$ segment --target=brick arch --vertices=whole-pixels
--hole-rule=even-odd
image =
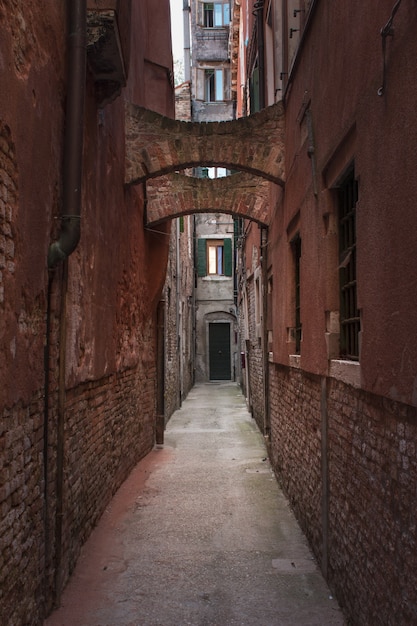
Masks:
[[[269,182],[265,179],[246,173],[241,172],[229,176],[215,179],[205,178],[197,178],[180,174],[172,174],[163,176],[147,181],[146,186],[146,225],[154,225],[168,219],[192,213],[227,213],[253,220],[263,225],[268,225],[270,213],[268,201],[269,195]]]
[[[261,177],[280,185],[284,186],[284,112],[282,103],[277,103],[253,115],[233,121],[200,123],[173,120],[157,113],[129,103],[126,109],[125,132],[126,159],[125,164],[125,182],[130,185],[144,182],[148,179],[190,167],[205,166],[216,166],[239,170]]]

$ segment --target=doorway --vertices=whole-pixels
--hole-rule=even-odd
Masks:
[[[209,323],[209,376],[210,380],[231,380],[231,356],[230,333],[230,323],[224,322],[218,322],[216,323]]]

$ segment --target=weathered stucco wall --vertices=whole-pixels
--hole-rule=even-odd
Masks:
[[[102,110],[98,110],[92,76],[87,70],[87,91],[85,104],[81,234],[80,244],[68,261],[68,291],[65,287],[65,266],[47,273],[47,249],[58,233],[62,194],[62,164],[65,117],[67,4],[36,2],[15,3],[5,0],[0,3],[0,79],[5,88],[0,90],[0,380],[0,622],[11,624],[40,624],[73,568],[81,546],[110,498],[132,467],[153,445],[155,424],[156,346],[155,310],[163,286],[169,239],[161,234],[143,232],[143,188],[124,189],[124,121],[125,99],[173,117],[174,108],[168,1],[132,3],[130,42],[124,42],[124,51],[131,52],[127,87],[119,98]]]
[[[359,200],[357,208],[357,289],[361,320],[360,380],[363,387],[368,391],[416,406],[417,362],[417,335],[412,331],[417,303],[416,290],[410,289],[417,279],[416,265],[411,262],[410,251],[417,248],[414,201],[417,185],[413,167],[416,158],[417,132],[412,122],[417,90],[408,59],[416,55],[416,45],[411,25],[416,17],[417,7],[413,4],[403,4],[394,17],[395,35],[387,38],[387,68],[385,94],[379,97],[377,92],[383,81],[382,70],[381,29],[391,15],[392,3],[375,1],[363,5],[360,1],[341,6],[326,2],[318,3],[293,70],[286,96],[286,152],[287,178],[281,220],[273,223],[271,240],[276,252],[274,264],[284,274],[274,290],[275,314],[282,330],[274,336],[275,359],[282,363],[289,363],[284,326],[291,326],[292,307],[289,284],[292,279],[290,241],[293,233],[299,231],[302,241],[301,278],[301,312],[303,331],[301,367],[311,372],[326,373],[329,365],[325,338],[327,313],[339,310],[338,277],[337,203],[334,190],[350,162],[354,161],[359,187]],[[307,109],[311,112],[313,143],[308,136]],[[313,145],[314,157],[309,158],[308,149]]]
[[[317,1],[290,77],[285,99],[286,121],[286,193],[278,205],[269,233],[268,259],[272,262],[273,363],[270,367],[271,454],[276,472],[349,620],[354,624],[411,623],[417,620],[415,572],[416,532],[416,422],[417,338],[415,327],[417,266],[411,260],[417,247],[415,201],[417,181],[415,174],[417,131],[414,123],[417,88],[410,62],[417,52],[413,26],[417,17],[416,3],[401,3],[395,15],[393,36],[386,39],[386,89],[381,97],[377,92],[383,81],[381,31],[392,13],[392,1],[335,3]],[[337,189],[349,165],[354,162],[359,191],[356,211],[357,291],[361,320],[359,361],[343,362],[338,351],[339,271]],[[301,236],[300,291],[302,335],[299,357],[293,357],[295,345],[289,331],[295,322],[295,264],[291,243],[297,234]],[[310,137],[308,125],[308,110],[311,115]]]

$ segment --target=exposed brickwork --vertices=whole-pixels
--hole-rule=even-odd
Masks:
[[[67,87],[69,15],[63,3],[5,1],[0,3],[1,76],[8,89],[0,90],[0,561],[0,623],[9,626],[39,626],[68,578],[82,545],[112,496],[135,463],[153,447],[155,422],[156,346],[155,312],[164,282],[168,237],[143,230],[143,188],[124,189],[123,101],[98,112],[91,75],[88,71],[83,125],[84,132],[81,241],[68,262],[47,273],[47,250],[60,227],[59,213],[62,206],[65,109]],[[135,101],[173,116],[173,93],[168,78],[171,65],[169,38],[169,4],[144,0],[139,3],[123,2],[129,9],[129,26],[144,28],[150,39],[139,37],[132,41],[136,71],[129,72],[127,92],[135,95]],[[60,502],[58,417],[63,414],[64,427],[62,516]],[[145,61],[153,47],[152,59],[161,66],[164,82],[146,72]],[[123,47],[125,29],[119,22]],[[128,26],[121,10],[117,15]],[[48,289],[52,290],[49,306]]]
[[[284,116],[282,104],[278,103],[246,118],[225,122],[199,123],[175,121],[153,112],[131,104],[126,109],[125,131],[126,135],[126,184],[135,184],[160,175],[194,166],[212,165],[241,170],[260,176],[282,185],[284,177]]]
[[[13,275],[15,268],[15,241],[13,231],[13,210],[15,209],[17,201],[17,168],[15,160],[14,147],[11,137],[10,129],[6,126],[0,123],[0,306],[2,310],[5,305],[5,284],[9,278]]]
[[[351,389],[333,379],[329,384],[328,403],[329,426],[330,518],[329,576],[342,605],[346,606],[356,625],[365,626],[372,624],[393,625],[417,623],[417,590],[415,586],[415,573],[417,569],[417,503],[415,489],[417,482],[417,410],[411,407]]]
[[[180,405],[179,390],[179,361],[177,348],[179,331],[177,327],[178,323],[178,297],[176,263],[177,256],[176,252],[177,226],[174,222],[171,226],[170,249],[168,260],[167,275],[164,290],[165,312],[165,365],[164,388],[164,398],[165,422]]]
[[[186,121],[191,121],[191,87],[190,82],[185,82],[175,87],[175,118],[179,120]]]
[[[414,582],[417,565],[417,507],[415,493],[417,474],[417,416],[414,408],[384,399],[353,388],[333,379],[327,379],[327,397],[329,488],[328,518],[329,522],[328,564],[329,582],[354,626],[411,624],[417,622],[417,593]],[[319,561],[322,557],[321,486],[321,379],[297,369],[273,365],[270,369],[271,451],[274,468]]]
[[[100,517],[111,497],[140,458],[150,451],[154,443],[155,401],[155,367],[139,367],[114,374],[105,379],[84,384],[67,392],[66,421],[65,472],[67,480],[64,486],[63,547],[62,569],[64,573],[63,583],[73,569],[81,547]],[[148,342],[147,349],[152,350],[153,346]]]
[[[171,174],[147,181],[147,212],[146,217],[148,226],[182,214],[206,212],[231,213],[236,216],[247,217],[262,224],[268,224],[270,215],[269,206],[269,183],[264,179],[245,173],[238,173],[231,176],[216,178],[199,178],[177,174]]]
[[[245,348],[249,348],[247,357],[248,359],[250,392],[250,408],[253,416],[262,432],[264,431],[264,411],[265,407],[264,398],[263,354],[262,347],[261,338],[257,336],[255,316],[255,283],[253,279],[247,282],[248,309],[249,319],[249,333],[250,339]]]
[[[4,411],[0,418],[0,510],[1,514],[0,529],[0,623],[10,626],[25,624],[39,624],[43,597],[44,533],[43,465],[42,461],[43,439],[43,399],[40,392],[29,405],[19,404]]]
[[[301,370],[271,366],[269,374],[270,391],[271,445],[273,465],[282,486],[294,508],[302,528],[309,540],[316,555],[321,556],[322,533],[321,528],[321,423],[320,400],[321,390],[318,378],[307,374]]]

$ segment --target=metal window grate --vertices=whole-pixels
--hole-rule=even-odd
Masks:
[[[301,249],[301,239],[298,235],[292,242],[294,256],[295,274],[295,350],[296,354],[300,354],[302,333],[301,316],[300,284],[300,271]]]
[[[356,255],[356,205],[358,198],[358,186],[353,169],[339,189],[339,257],[340,299],[340,345],[341,355],[346,359],[359,360],[359,346],[360,316],[357,304]]]

